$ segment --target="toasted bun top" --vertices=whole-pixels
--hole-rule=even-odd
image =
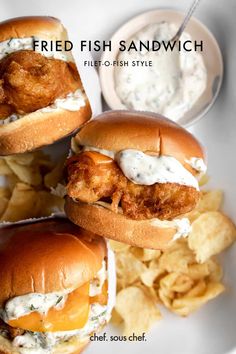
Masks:
[[[193,157],[204,158],[203,148],[196,138],[186,130],[172,121],[158,114],[134,111],[115,111],[109,111],[98,116],[86,124],[75,137],[76,143],[83,146],[93,146],[102,149],[111,150],[115,152],[126,149],[136,149],[145,152],[153,152],[159,155],[165,155],[174,157],[184,164],[186,159]]]
[[[84,230],[74,225],[66,220],[57,219],[57,220],[44,221],[22,225],[7,227],[0,229],[0,277],[1,281],[0,292],[0,307],[7,299],[30,293],[47,293],[61,291],[68,289],[75,289],[94,278],[95,274],[101,269],[103,259],[106,255],[106,244],[104,239],[90,232]]]
[[[10,19],[6,21],[0,23],[0,42],[12,38],[22,38],[34,36],[44,39],[58,40],[62,40],[67,39],[67,34],[65,29],[59,20],[53,17],[41,16],[31,16],[27,17],[21,17]]]

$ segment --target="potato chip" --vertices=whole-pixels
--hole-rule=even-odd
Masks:
[[[121,252],[126,252],[130,247],[130,245],[119,242],[118,241],[110,240],[109,243],[114,252],[118,253]]]
[[[203,213],[198,219],[194,221],[192,225],[192,229],[188,238],[188,243],[190,248],[195,252],[197,261],[201,264],[212,256],[217,254],[221,252],[226,248],[230,246],[235,240],[236,236],[236,230],[234,225],[230,219],[223,214],[216,211]]]
[[[171,247],[166,250],[161,256],[159,260],[159,266],[160,268],[169,272],[183,272],[187,271],[188,264],[192,264],[196,261],[194,253],[188,248],[188,245],[186,240],[177,240],[179,241],[173,243]]]
[[[142,261],[145,262],[152,261],[150,260],[156,259],[161,256],[161,252],[160,250],[144,249],[136,247],[131,247],[130,250],[136,257],[137,258]]]
[[[4,176],[6,175],[10,175],[12,174],[12,170],[10,168],[7,164],[5,160],[3,158],[1,159],[0,160],[0,175]]]
[[[209,277],[209,281],[214,282],[218,282],[222,279],[223,275],[223,271],[221,266],[213,259],[211,257],[206,263],[209,269],[209,274],[210,272],[208,279]]]
[[[35,206],[35,210],[34,212],[37,217],[49,216],[53,213],[59,212],[63,210],[64,204],[64,199],[61,198],[54,195],[47,191],[38,191]]]
[[[135,286],[136,286],[142,289],[147,295],[149,297],[156,303],[161,303],[160,300],[157,289],[155,288],[155,284],[153,284],[153,287],[148,287],[141,282],[139,281],[137,282],[135,282]]]
[[[20,165],[30,166],[32,164],[35,157],[35,154],[33,153],[24,153],[22,154],[12,155],[4,157],[5,161],[12,161],[16,162]]]
[[[123,321],[122,317],[119,315],[115,309],[114,307],[112,311],[112,315],[111,322],[115,325],[120,325]]]
[[[17,183],[21,182],[18,177],[14,174],[10,174],[12,175],[9,175],[6,177],[7,185],[9,189],[11,192],[12,193]]]
[[[37,186],[41,184],[42,182],[42,177],[40,173],[39,168],[35,168],[32,166],[27,166],[19,164],[18,162],[13,159],[8,158],[6,161],[7,164],[13,172],[19,179],[21,181],[25,183],[33,186]]]
[[[160,289],[162,289],[173,292],[184,293],[190,290],[192,287],[194,283],[192,279],[188,276],[186,275],[173,272],[163,277],[160,281]]]
[[[140,335],[144,332],[147,332],[155,322],[161,319],[161,314],[159,310],[154,302],[142,289],[138,287],[133,286],[122,290],[117,294],[115,309],[118,314],[123,318],[124,322],[124,335],[130,335],[134,333],[136,335]]]
[[[116,256],[117,275],[117,279],[119,287],[123,288],[128,286],[129,285],[133,284],[146,269],[146,266],[133,255],[132,254],[122,253],[117,253]]]
[[[186,272],[189,277],[193,280],[199,280],[206,277],[210,275],[210,271],[211,271],[209,266],[207,263],[197,264],[198,263],[190,265],[189,265]]]
[[[0,187],[0,218],[5,211],[7,207],[9,199],[11,195],[11,191],[8,188],[4,187]]]
[[[44,180],[44,185],[48,188],[55,188],[59,182],[63,177],[63,170],[65,162],[65,159],[62,159],[61,161],[57,163],[55,167],[49,172],[45,175]]]
[[[200,200],[196,208],[200,213],[202,213],[210,211],[218,211],[220,208],[222,202],[223,196],[223,192],[220,190],[212,190],[210,191],[202,191]]]
[[[7,193],[0,188],[0,216],[2,221],[17,221],[34,217],[49,216],[54,212],[63,211],[64,199],[50,193],[50,187],[57,184],[62,174],[63,167],[61,162],[56,165],[51,161],[49,156],[40,151],[28,153],[8,156],[0,158],[0,174],[4,175],[7,188]]]
[[[147,286],[148,287],[153,287],[153,284],[155,280],[159,275],[163,274],[163,271],[159,268],[148,268],[150,269],[146,269],[142,274],[141,272],[140,278],[143,284]]]
[[[0,199],[3,198],[10,198],[11,194],[11,190],[10,192],[9,188],[5,187],[0,187]]]
[[[184,316],[186,316],[195,311],[200,307],[210,300],[211,300],[219,295],[225,290],[224,286],[220,283],[216,283],[212,282],[206,284],[202,281],[203,282],[199,282],[196,286],[196,289],[193,289],[192,292],[180,298],[174,299],[171,305],[171,310],[179,315]],[[194,294],[193,290],[195,290]]]
[[[34,152],[33,151],[34,156],[34,160],[33,161],[32,166],[37,167],[44,171],[44,174],[48,172],[54,168],[55,166],[55,162],[53,162],[49,155],[46,154],[42,151],[38,150]]]
[[[192,223],[192,222],[198,218],[201,214],[197,209],[195,209],[191,211],[190,212],[183,215],[183,218],[188,218],[190,222],[191,225]]]
[[[9,201],[6,209],[1,217],[0,221],[9,221],[13,222],[15,221],[27,219],[35,216],[34,213],[34,209],[36,202],[36,196],[37,194],[32,187],[26,184],[22,183],[17,183],[11,197]]]
[[[0,210],[0,217],[2,216],[6,209],[8,204],[8,198],[4,197],[1,197]]]
[[[205,174],[200,178],[199,182],[199,186],[202,186],[208,183],[209,181],[209,176],[206,174]]]

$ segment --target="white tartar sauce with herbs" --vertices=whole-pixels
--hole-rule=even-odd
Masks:
[[[82,340],[87,337],[92,333],[97,330],[103,325],[104,325],[107,319],[107,306],[96,303],[90,306],[89,318],[86,324],[83,328],[77,330],[54,332],[37,332],[27,331],[23,334],[15,337],[12,344],[21,354],[51,354],[55,345],[59,344],[68,343],[76,337]]]
[[[128,61],[129,65],[115,66],[115,91],[126,108],[159,113],[175,121],[181,118],[186,112],[190,110],[202,94],[206,88],[207,80],[207,71],[201,53],[194,50],[190,51],[185,51],[182,47],[180,52],[177,45],[173,51],[165,50],[162,45],[158,51],[147,50],[137,51],[133,49],[120,52],[116,61]],[[145,43],[149,41],[167,42],[176,34],[178,27],[172,23],[163,22],[155,24],[151,24],[145,27],[128,40],[137,44],[141,41]],[[151,61],[153,66],[132,66],[132,61]],[[191,41],[192,39],[188,33],[184,32],[181,37],[180,41]],[[187,48],[194,44],[189,44]]]
[[[32,37],[20,38],[11,38],[4,41],[0,42],[0,60],[4,58],[6,56],[17,51],[24,50],[33,50],[34,48],[34,41],[42,41],[38,38],[33,36]],[[39,48],[41,48],[41,46],[35,46],[35,52],[39,53],[49,58],[59,59],[64,61],[68,61],[69,59],[67,53],[62,51],[48,50],[41,51]]]
[[[152,185],[156,183],[175,183],[192,187],[199,190],[198,180],[176,159],[170,156],[157,156],[144,153],[141,151],[133,149],[127,149],[116,152],[97,148],[90,146],[84,146],[82,151],[96,151],[115,160],[125,176],[131,181],[136,184],[145,185]],[[207,169],[203,159],[194,157],[186,161],[189,165],[199,173],[205,173]]]
[[[7,301],[5,306],[4,313],[4,319],[9,320],[16,319],[36,311],[42,314],[46,314],[49,310],[49,309],[53,307],[59,310],[63,308],[65,303],[67,299],[67,296],[70,291],[65,292],[43,294],[39,293],[33,293],[15,297]]]
[[[187,170],[183,166],[178,160],[173,157],[169,156],[154,156],[148,155],[140,151],[132,149],[128,149],[122,151],[116,155],[115,159],[126,177],[134,183],[142,185],[152,185],[156,183],[177,183],[183,185],[194,187],[195,189],[199,189],[198,182],[196,178]]]

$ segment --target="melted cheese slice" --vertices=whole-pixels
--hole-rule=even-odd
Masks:
[[[106,280],[103,285],[101,294],[93,297],[89,297],[89,282],[67,295],[68,296],[64,306],[62,309],[51,308],[47,313],[48,314],[43,315],[35,311],[29,314],[18,318],[19,319],[9,320],[8,323],[10,326],[20,328],[26,330],[37,332],[44,332],[67,331],[73,330],[80,329],[84,327],[88,320],[90,304],[94,303],[98,303],[102,305],[106,305],[108,300],[108,285]]]
[[[17,318],[19,319],[9,320],[8,323],[10,326],[32,331],[41,332],[67,331],[72,330],[79,329],[84,327],[88,320],[90,302],[89,293],[89,282],[74,291],[69,294],[65,303],[64,307],[61,309],[51,308],[47,313],[43,315],[37,312],[33,312],[27,315]]]
[[[84,153],[83,151],[83,156],[87,156],[87,157],[91,158],[92,161],[96,164],[101,164],[114,163],[113,159],[98,152],[92,151],[85,151]]]
[[[108,301],[108,285],[107,281],[105,281],[102,287],[102,289],[101,293],[93,297],[90,297],[90,301],[91,305],[93,303],[99,303],[101,305],[106,305]]]

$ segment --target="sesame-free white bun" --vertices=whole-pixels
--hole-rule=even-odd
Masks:
[[[7,226],[0,229],[0,277],[1,281],[0,294],[0,309],[8,299],[31,293],[49,293],[76,289],[92,279],[100,269],[103,260],[106,256],[107,249],[105,240],[101,237],[80,228],[65,219],[55,219],[20,225]]]
[[[101,149],[110,150],[116,152],[126,149],[135,149],[147,153],[153,153],[160,155],[173,156],[183,164],[185,168],[189,170],[194,174],[197,173],[185,162],[192,157],[200,158],[204,159],[204,151],[202,146],[198,140],[190,133],[179,125],[172,121],[158,114],[149,112],[133,111],[113,110],[101,114],[94,119],[90,121],[79,131],[75,137],[75,141],[78,145],[95,147]]]
[[[26,115],[22,118],[8,124],[0,126],[0,155],[8,155],[27,152],[37,149],[37,148],[51,144],[60,139],[69,135],[78,128],[91,117],[91,109],[88,100],[86,100],[86,105],[78,111],[70,111],[62,109],[56,109],[52,112],[48,112],[46,113],[38,111]]]
[[[74,223],[92,232],[95,232],[101,236],[138,247],[152,249],[164,249],[168,247],[175,234],[177,233],[177,229],[173,226],[167,227],[165,222],[160,221],[157,226],[148,219],[144,220],[132,220],[120,213],[116,213],[110,210],[108,204],[106,208],[104,202],[103,205],[95,204],[88,204],[73,200],[73,199],[67,196],[65,206],[65,211],[69,219]]]
[[[11,38],[24,38],[28,37],[33,36],[44,39],[59,40],[63,40],[67,39],[67,34],[66,30],[62,24],[57,18],[46,16],[28,16],[24,17],[20,17],[14,18],[4,21],[0,23],[0,42],[4,41]]]

